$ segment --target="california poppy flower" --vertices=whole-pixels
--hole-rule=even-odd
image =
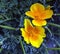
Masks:
[[[33,18],[32,23],[37,26],[43,26],[47,24],[46,20],[44,19],[48,19],[51,18],[53,14],[53,10],[50,9],[50,5],[49,8],[45,7],[47,8],[43,7],[45,6],[39,3],[36,3],[32,5],[31,4],[30,11],[25,12],[26,15],[32,18]]]
[[[24,28],[20,28],[20,29],[22,32],[22,36],[26,42],[27,44],[31,44],[33,46],[37,48],[39,48],[43,41],[46,36],[45,31],[43,27],[35,26],[32,25],[29,19],[25,19],[24,22]]]

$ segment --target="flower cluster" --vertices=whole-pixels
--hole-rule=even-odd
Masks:
[[[42,26],[46,25],[47,23],[45,19],[48,19],[52,17],[53,13],[53,12],[50,8],[50,6],[49,6],[45,8],[42,4],[38,3],[33,4],[30,8],[30,11],[27,11],[25,14],[30,17],[33,18],[32,23],[31,23],[29,19],[25,19],[24,21],[24,25],[25,27],[24,28],[20,28],[20,29],[22,32],[22,36],[23,36],[25,41],[26,41],[27,44],[30,44],[35,47],[38,48],[40,47],[45,37],[46,37],[45,30]],[[33,26],[34,24],[36,26]],[[33,25],[32,24],[33,22]]]
[[[43,26],[47,24],[46,20],[44,19],[48,19],[52,17],[53,13],[53,12],[50,8],[50,6],[48,6],[45,8],[42,4],[38,3],[33,4],[30,8],[30,11],[27,11],[25,14],[30,17],[33,18],[32,23],[37,26]]]

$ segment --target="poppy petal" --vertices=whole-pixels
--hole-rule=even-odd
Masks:
[[[25,19],[24,22],[25,30],[28,31],[32,30],[32,26],[33,27],[29,19]]]
[[[46,20],[32,20],[32,23],[37,26],[43,26],[47,24]]]
[[[33,39],[33,37],[30,37],[30,39],[31,45],[37,48],[39,48],[41,45],[43,41],[43,37],[42,39],[41,36],[37,38],[36,36],[37,39]]]
[[[35,18],[32,12],[30,11],[28,11],[24,13],[26,14],[26,15],[30,17]]]
[[[42,4],[38,3],[33,4],[30,8],[30,11],[34,12],[37,11],[44,11],[45,9],[45,8]]]
[[[36,28],[40,30],[39,31],[38,33],[42,36],[40,37],[45,38],[46,37],[45,30],[43,27],[39,26]]]
[[[20,29],[22,32],[22,37],[24,37],[24,41],[25,40],[28,45],[29,43],[29,37],[27,32],[26,34],[26,30],[25,32],[24,28],[20,28]]]
[[[47,19],[52,18],[53,12],[52,10],[46,10],[45,13],[45,18],[43,19]]]

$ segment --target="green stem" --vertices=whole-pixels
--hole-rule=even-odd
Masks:
[[[1,47],[0,50],[0,54],[2,50],[2,49]]]
[[[50,54],[48,52],[48,49],[44,49],[46,50],[46,54]]]
[[[46,48],[49,50],[60,50],[60,48]]]
[[[54,26],[60,28],[60,25],[52,23],[48,23],[48,25]]]
[[[47,31],[51,34],[52,37],[52,33],[50,29],[46,26],[45,29],[46,27]]]
[[[26,54],[24,48],[22,41],[21,39],[20,42],[20,43],[24,54]]]
[[[53,15],[57,16],[56,15],[60,16],[60,13],[56,14]]]
[[[52,40],[56,42],[56,43],[60,48],[60,43],[55,39],[53,38]]]
[[[1,25],[0,26],[2,28],[3,28],[11,30],[15,30],[17,29],[9,26]]]
[[[49,54],[48,51],[48,50],[44,42],[43,45],[45,49],[46,52],[44,53]]]
[[[0,14],[3,16],[7,19],[9,18],[4,14]]]
[[[14,20],[12,19],[8,19],[4,20],[1,22],[0,23],[0,24],[10,20]]]

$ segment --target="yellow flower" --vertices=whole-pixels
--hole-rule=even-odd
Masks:
[[[36,26],[34,27],[31,23],[29,19],[25,19],[24,23],[24,27],[26,28],[20,28],[20,29],[22,32],[22,36],[26,42],[27,44],[31,44],[33,46],[37,48],[39,48],[43,41],[46,36],[45,31],[43,27]]]
[[[27,11],[25,14],[28,16],[33,18],[33,19],[32,23],[37,26],[43,26],[47,24],[46,20],[44,19],[48,19],[52,17],[53,13],[53,12],[50,8],[50,6],[49,6],[45,8],[42,4],[38,3],[33,4],[30,8],[30,11]]]

